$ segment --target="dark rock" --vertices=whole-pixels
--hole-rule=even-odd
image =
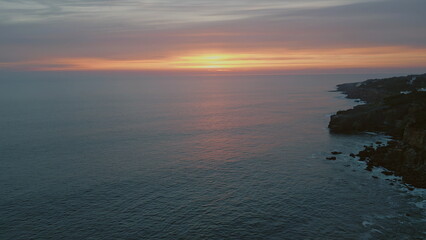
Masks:
[[[382,171],[381,173],[387,176],[393,175],[393,172],[389,171]]]
[[[376,176],[372,176],[372,178],[377,179],[379,178]]]
[[[349,156],[353,158],[355,158],[357,156],[353,153],[352,152]]]
[[[328,157],[325,159],[330,160],[336,160],[338,158],[334,157]]]
[[[382,142],[380,141],[376,141],[376,144],[382,144]]]
[[[364,161],[369,160],[371,156],[372,156],[374,152],[374,148],[372,147],[366,146],[365,145],[364,150],[360,151],[357,155],[358,156],[360,161]]]
[[[332,151],[331,154],[336,155],[342,154],[342,152],[334,151]]]
[[[368,152],[368,157],[367,164],[370,169],[377,166],[381,166],[390,170],[383,174],[389,173],[389,174],[393,173],[398,176],[402,176],[404,181],[416,187],[426,188],[426,152],[419,149],[416,149],[400,141],[395,141],[386,146],[379,147]]]
[[[426,127],[421,128],[417,127],[413,124],[409,125],[405,129],[403,136],[403,140],[409,144],[417,148],[419,148],[423,150],[426,150]],[[426,115],[426,111],[424,114]]]

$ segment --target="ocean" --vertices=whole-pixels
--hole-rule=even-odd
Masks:
[[[358,104],[333,91],[338,83],[362,81],[377,75],[247,76],[152,76],[136,74],[59,73],[3,74],[0,78],[0,240],[51,239],[331,239],[426,239],[426,192],[420,189],[408,190],[398,179],[382,175],[379,168],[372,172],[364,170],[365,164],[349,156],[372,143],[390,139],[385,136],[369,133],[354,135],[331,135],[327,128],[330,114]],[[331,151],[342,151],[335,161],[326,160]]]

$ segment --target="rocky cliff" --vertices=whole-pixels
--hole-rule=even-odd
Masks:
[[[368,146],[358,154],[361,160],[367,161],[369,169],[376,166],[382,166],[394,172],[395,174],[403,177],[404,181],[417,187],[426,188],[426,74],[382,79],[373,79],[358,83],[353,83],[338,85],[337,90],[346,94],[348,98],[359,99],[367,103],[345,111],[339,111],[330,118],[329,128],[332,133],[354,134],[367,131],[378,132],[391,135],[395,140],[386,146],[382,146],[375,149]]]

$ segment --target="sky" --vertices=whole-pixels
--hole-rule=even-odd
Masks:
[[[151,71],[248,72],[351,72],[371,70],[390,71],[397,69],[407,69],[426,70],[426,0],[218,0],[0,0],[0,70],[32,71]]]

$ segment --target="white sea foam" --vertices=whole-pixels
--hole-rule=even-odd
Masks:
[[[425,200],[415,203],[416,207],[423,209],[426,209],[426,200]]]
[[[371,227],[369,226],[373,225],[373,223],[369,221],[363,221],[362,224],[364,227]]]

